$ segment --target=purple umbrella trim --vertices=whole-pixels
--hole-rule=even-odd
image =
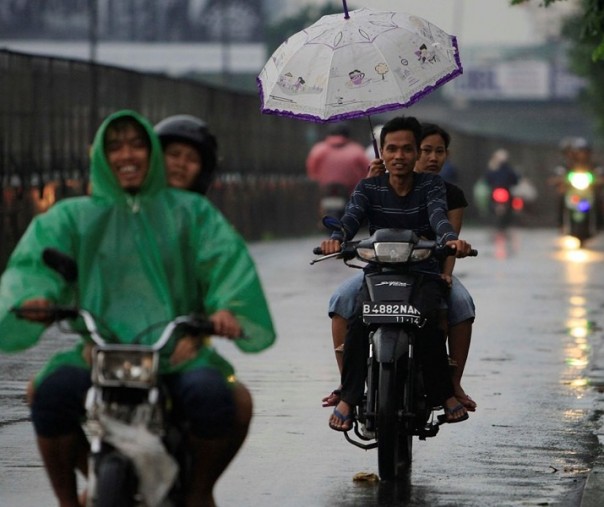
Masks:
[[[406,103],[397,103],[387,104],[371,108],[365,110],[353,111],[332,116],[326,119],[311,114],[297,113],[275,109],[265,109],[261,107],[261,112],[264,114],[276,115],[281,116],[319,123],[327,123],[358,118],[374,114],[382,113],[411,106],[441,86],[463,73],[463,69],[459,55],[457,40],[456,36],[452,36],[452,46],[456,49],[455,54],[455,60],[458,68],[440,79],[433,85],[428,87],[412,96]],[[264,104],[264,92],[260,78],[258,76],[256,80],[261,100],[261,104]]]

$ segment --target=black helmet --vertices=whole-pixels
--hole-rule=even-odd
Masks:
[[[195,147],[199,152],[202,160],[202,170],[190,190],[200,193],[205,195],[212,181],[217,163],[217,142],[215,137],[211,133],[206,122],[201,119],[191,115],[182,114],[167,117],[155,125],[154,129],[159,138],[163,148],[171,142],[183,142],[188,143]]]

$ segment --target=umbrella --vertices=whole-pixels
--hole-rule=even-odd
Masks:
[[[462,73],[456,38],[448,34],[433,24],[419,17],[399,12],[378,11],[364,8],[349,12],[343,0],[344,14],[325,15],[315,23],[287,39],[272,55],[257,78],[261,99],[261,112],[323,123],[361,117],[409,106],[437,88]]]

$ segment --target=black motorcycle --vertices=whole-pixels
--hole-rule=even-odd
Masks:
[[[415,305],[425,274],[412,268],[432,256],[442,259],[455,253],[448,247],[438,246],[435,241],[419,239],[413,231],[398,229],[380,229],[369,238],[359,241],[343,243],[340,252],[315,259],[312,263],[331,258],[341,258],[349,267],[360,267],[349,260],[357,259],[370,265],[373,269],[365,274],[364,280],[370,298],[362,304],[362,319],[369,328],[369,352],[365,394],[362,401],[355,409],[354,432],[357,439],[344,432],[348,442],[365,450],[377,448],[379,475],[382,480],[401,479],[411,463],[413,436],[423,440],[438,433],[440,424],[446,422],[445,415],[434,416],[443,407],[435,407],[430,404],[425,391],[421,366],[414,353],[419,329],[426,325],[427,318]],[[325,216],[323,223],[329,229],[344,232],[340,221]],[[319,247],[313,253],[322,254]],[[470,255],[478,255],[474,249]]]

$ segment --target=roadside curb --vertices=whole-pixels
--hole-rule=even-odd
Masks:
[[[601,507],[604,499],[604,458],[601,453],[596,460],[593,468],[589,474],[585,484],[581,500],[580,507]]]
[[[604,455],[603,451],[604,441],[604,416],[601,411],[604,409],[604,394],[601,392],[604,387],[604,340],[599,340],[598,344],[593,351],[588,372],[588,377],[593,389],[600,388],[594,404],[594,414],[599,416],[599,420],[595,422],[600,425],[594,432],[598,438],[599,445],[598,447],[599,453],[594,462],[593,467],[588,476],[583,490],[580,507],[602,507],[604,500]]]

